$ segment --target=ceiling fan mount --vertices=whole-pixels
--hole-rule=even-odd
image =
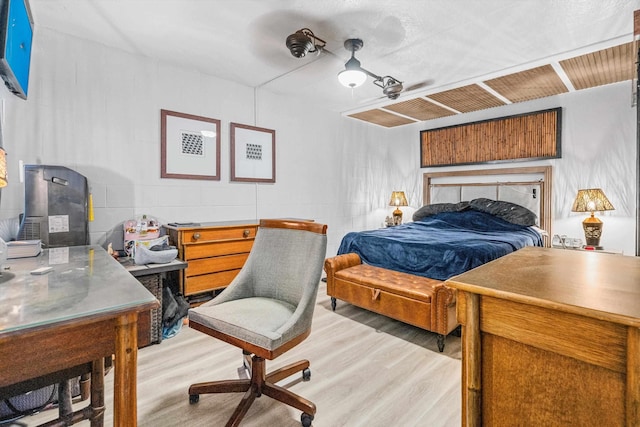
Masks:
[[[362,48],[364,44],[362,40],[357,38],[352,38],[354,39],[349,39],[345,40],[344,45],[345,49],[352,52],[352,57],[354,53]]]
[[[305,57],[307,53],[312,53],[322,50],[326,44],[325,41],[315,36],[311,30],[307,28],[303,28],[288,36],[286,40],[286,45],[292,55],[298,58]]]
[[[389,76],[385,76],[378,80],[374,80],[374,84],[375,84],[383,89],[383,94],[387,97],[392,100],[397,99],[400,95],[404,88],[402,82],[400,82],[394,78]]]

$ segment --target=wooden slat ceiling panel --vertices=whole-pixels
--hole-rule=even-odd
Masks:
[[[348,115],[354,118],[386,127],[394,127],[414,123],[408,116],[418,121],[424,121],[452,115],[456,113],[435,104],[442,104],[462,113],[497,107],[505,103],[476,84],[471,84],[466,86],[390,104],[382,107]],[[576,57],[560,61],[560,66],[576,90],[633,79],[635,75],[635,56],[638,43],[634,41]],[[512,102],[521,102],[566,93],[568,89],[550,64],[485,81],[486,85]],[[640,11],[634,14],[634,33],[640,35]]]
[[[475,111],[505,105],[505,103],[501,100],[485,90],[477,84],[472,84],[466,86],[428,95],[427,98],[432,99],[440,103],[463,113]]]
[[[560,61],[561,66],[569,78],[574,87],[579,90],[614,83],[632,79],[634,74],[634,62],[633,41],[625,44],[616,46],[580,56]]]
[[[350,117],[386,127],[393,127],[413,123],[416,121],[403,117],[378,109],[374,109],[349,115]]]
[[[568,92],[568,90],[551,65],[546,65],[508,75],[483,82],[488,86],[512,102],[521,102],[555,95]]]
[[[437,105],[422,98],[417,98],[386,106],[383,108],[414,118],[421,121],[454,115],[457,113]]]

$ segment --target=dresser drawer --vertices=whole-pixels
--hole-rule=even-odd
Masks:
[[[258,223],[251,221],[230,221],[226,222],[217,222],[202,223],[196,226],[166,226],[171,243],[178,248],[178,256],[188,263],[188,267],[179,274],[179,287],[191,304],[199,304],[208,298],[212,298],[218,291],[226,287],[238,273],[246,261],[252,248],[258,229]]]
[[[213,290],[224,288],[236,277],[240,270],[239,268],[232,270],[195,276],[186,278],[184,290],[185,295],[190,295]]]
[[[215,257],[223,255],[227,255],[245,253],[249,253],[253,244],[254,240],[253,238],[249,239],[225,241],[184,244],[183,259],[189,261],[202,258]]]
[[[253,226],[246,226],[242,227],[235,227],[211,229],[188,230],[183,232],[182,240],[183,244],[198,242],[203,242],[215,240],[240,239],[255,238],[257,227]]]
[[[244,252],[243,254],[229,255],[211,258],[198,259],[189,261],[187,269],[185,271],[185,276],[188,277],[196,276],[204,274],[219,272],[236,269],[240,269],[244,264],[249,254]]]

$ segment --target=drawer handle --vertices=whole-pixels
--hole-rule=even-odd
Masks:
[[[250,230],[249,229],[245,229],[243,232],[243,237],[245,238],[249,237],[250,234]]]
[[[372,301],[373,301],[377,300],[379,296],[381,291],[378,289],[372,289]]]
[[[193,234],[193,238],[196,240],[200,239],[201,235],[199,232],[197,232]]]

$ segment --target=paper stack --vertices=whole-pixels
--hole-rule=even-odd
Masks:
[[[41,240],[24,240],[20,241],[13,241],[7,242],[7,259],[19,258],[28,257],[33,257],[38,255],[41,251]]]

